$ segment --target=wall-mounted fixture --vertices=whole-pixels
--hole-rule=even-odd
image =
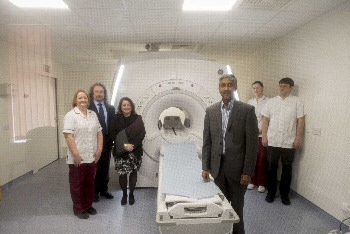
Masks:
[[[3,83],[1,84],[0,85],[0,96],[6,96],[11,95],[11,84]]]

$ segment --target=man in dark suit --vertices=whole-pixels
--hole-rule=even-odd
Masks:
[[[234,99],[233,93],[237,88],[237,80],[234,75],[224,75],[219,80],[219,91],[222,97],[221,101],[207,108],[204,123],[203,139],[202,158],[202,176],[205,181],[209,181],[209,173],[214,179],[215,184],[219,187],[238,215],[240,219],[239,223],[233,225],[233,233],[237,234],[241,234],[245,233],[244,228],[243,214],[244,196],[251,177],[253,175],[256,161],[258,146],[258,127],[254,107]]]
[[[100,195],[108,199],[112,199],[115,197],[108,191],[109,173],[110,164],[111,156],[111,152],[115,135],[115,123],[114,118],[115,112],[115,108],[107,103],[107,91],[105,87],[102,83],[96,83],[91,86],[89,94],[90,102],[89,109],[95,111],[99,119],[99,121],[103,129],[103,150],[100,158],[98,162],[96,175],[95,180],[95,192],[94,201],[97,202],[100,200]]]

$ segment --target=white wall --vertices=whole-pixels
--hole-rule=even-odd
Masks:
[[[34,26],[14,26],[10,28],[2,24],[0,28],[1,33],[0,42],[0,84],[16,84],[14,89],[17,97],[26,98],[28,97],[39,101],[48,98],[43,92],[33,93],[28,93],[28,80],[37,75],[44,77],[52,77],[56,78],[60,68],[52,63],[51,58],[51,54],[50,33],[46,27]],[[34,126],[23,133],[23,137],[30,135],[31,141],[20,143],[14,143],[13,138],[13,116],[18,119],[18,113],[23,114],[22,110],[19,112],[12,112],[12,99],[15,95],[0,95],[0,102],[1,109],[0,114],[0,127],[1,131],[0,138],[0,185],[7,183],[30,171],[36,172],[40,168],[57,159],[57,141],[54,115],[50,120],[50,124],[40,123],[40,129]],[[42,69],[44,64],[51,66],[51,73],[46,72]],[[39,119],[44,117],[46,113],[42,113]],[[30,83],[36,87],[37,83]],[[26,103],[21,102],[22,106]],[[37,111],[33,105],[34,111]],[[23,89],[24,85],[27,90]],[[17,88],[21,85],[22,88]]]
[[[11,138],[9,121],[9,117],[10,110],[7,106],[11,98],[7,95],[2,95],[0,98],[0,126],[1,130],[0,139],[0,178],[0,185],[12,180],[12,179],[22,175],[28,171],[25,164],[24,147],[20,147],[15,148],[10,144]],[[10,83],[10,79],[7,68],[9,63],[7,61],[9,44],[4,41],[0,40],[0,84]],[[14,151],[18,156],[15,157],[10,153]]]

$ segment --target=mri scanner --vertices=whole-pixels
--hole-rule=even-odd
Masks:
[[[191,161],[197,170],[192,170],[194,174],[190,177],[201,180],[201,155],[203,124],[206,108],[221,99],[218,89],[218,80],[221,75],[231,73],[230,66],[209,60],[200,54],[188,52],[145,52],[129,57],[125,57],[120,60],[118,71],[115,76],[111,103],[118,107],[119,99],[126,96],[134,100],[136,112],[142,116],[145,125],[146,135],[143,144],[144,149],[142,166],[138,174],[138,187],[158,187],[157,214],[156,220],[162,233],[222,233],[229,232],[233,222],[239,222],[239,218],[218,188],[212,197],[202,197],[193,199],[171,191],[167,194],[163,189],[169,189],[169,184],[174,187],[184,187],[178,183],[167,182],[167,177],[176,176],[177,173],[186,173],[186,171],[181,171],[182,166],[176,166],[174,160],[179,154],[174,153],[173,147],[183,147],[181,152],[190,152],[185,154],[187,158],[183,158],[181,162],[186,165]],[[201,188],[204,182],[196,181],[198,188],[207,191],[206,187]],[[176,171],[176,173],[167,173],[170,169]]]

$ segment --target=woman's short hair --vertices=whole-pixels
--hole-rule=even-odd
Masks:
[[[87,107],[89,107],[89,102],[90,104],[89,99],[89,97],[87,93],[83,90],[79,89],[81,90],[76,91],[76,92],[75,94],[72,102],[72,106],[73,108],[77,106],[77,97],[78,93],[79,93],[81,92],[86,94],[88,100],[87,103]]]
[[[263,83],[260,81],[256,81],[252,83],[252,87],[254,84],[258,84],[262,87],[264,87]]]

